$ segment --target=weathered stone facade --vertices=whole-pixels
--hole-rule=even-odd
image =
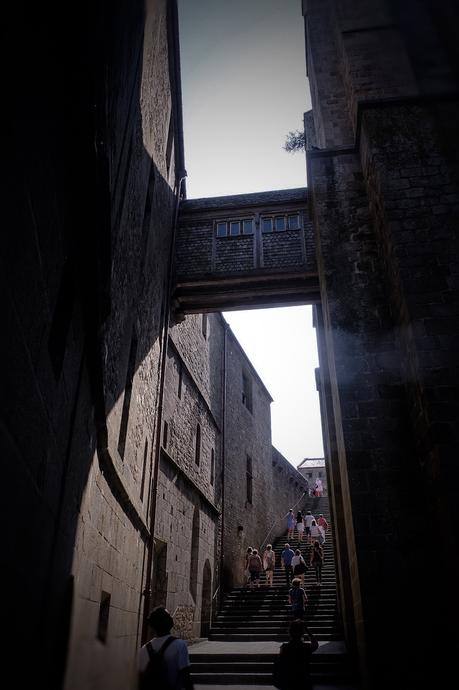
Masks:
[[[21,685],[40,684],[49,688],[127,688],[132,684],[136,653],[142,634],[144,591],[148,586],[151,519],[151,483],[157,435],[155,426],[161,397],[162,352],[168,306],[166,285],[182,164],[177,32],[173,3],[162,0],[154,3],[94,3],[90,7],[75,7],[71,23],[56,28],[51,9],[18,8],[3,47],[19,55],[12,69],[9,116],[10,164],[6,191],[9,234],[2,236],[2,311],[8,336],[2,354],[2,456],[6,459],[3,479],[3,524],[13,526],[5,532],[2,565],[5,591],[4,621],[12,647],[3,648],[13,668],[21,668]],[[23,75],[27,73],[31,83],[24,89]]]
[[[458,209],[457,164],[457,83],[449,22],[457,15],[450,4],[371,2],[303,2],[306,26],[308,70],[314,109],[306,118],[308,173],[311,210],[314,222],[321,297],[316,316],[320,350],[321,401],[335,522],[346,526],[337,535],[338,562],[348,640],[358,650],[364,681],[368,687],[425,687],[440,683],[435,667],[439,654],[444,659],[457,636],[457,598],[452,595],[458,574],[457,554],[451,546],[457,538],[457,468],[450,460],[457,452],[457,407],[450,395],[458,386],[457,360],[452,354],[457,332]],[[401,611],[410,628],[403,645],[392,648],[389,669],[385,647],[395,633],[393,611]],[[424,559],[433,547],[437,570],[442,573],[442,598],[425,596],[433,585]],[[397,682],[390,668],[402,669]],[[441,523],[441,534],[430,528]],[[443,629],[441,643],[435,630]]]
[[[181,203],[175,255],[174,306],[178,312],[186,313],[247,307],[302,303],[318,299],[318,285],[312,227],[308,212],[307,189],[301,188],[230,196],[188,200]]]
[[[282,459],[270,449],[268,393],[219,315],[209,317],[209,337],[205,340],[199,316],[168,329],[172,263],[178,202],[184,192],[177,32],[174,1],[149,3],[104,3],[72,8],[75,36],[55,30],[49,8],[16,6],[2,45],[8,56],[6,127],[5,231],[2,235],[2,361],[3,549],[5,654],[13,667],[23,669],[22,682],[60,689],[126,690],[133,682],[136,650],[145,634],[144,613],[153,603],[164,602],[175,612],[179,631],[188,638],[205,632],[217,586],[239,581],[243,546],[261,544],[278,516],[278,496],[291,508],[301,484],[284,462],[287,483],[272,488]],[[458,76],[457,7],[452,1],[307,0],[303,1],[313,113],[306,116],[308,179],[307,206],[314,229],[315,263],[313,278],[320,363],[320,395],[340,590],[347,645],[359,662],[367,689],[446,687],[454,673],[458,610],[458,369],[455,351],[458,334]],[[236,298],[240,275],[224,287],[236,306],[272,279],[270,260]],[[193,310],[219,310],[205,280]],[[214,266],[224,271],[240,264],[223,251]],[[182,366],[182,398],[178,394],[178,367]],[[206,235],[206,223],[196,226],[198,239]],[[293,292],[276,292],[279,305]]]

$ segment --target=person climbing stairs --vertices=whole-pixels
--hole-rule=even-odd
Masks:
[[[192,667],[192,676],[195,685],[272,685],[272,664],[281,643],[288,640],[288,630],[292,617],[291,608],[288,603],[288,591],[280,556],[286,542],[286,534],[273,541],[273,548],[277,556],[272,587],[267,587],[263,576],[260,588],[235,587],[225,595],[222,607],[211,625],[208,642],[201,642],[190,646],[189,650]],[[313,681],[322,683],[347,684],[355,678],[345,646],[337,596],[333,541],[333,526],[327,530],[324,546],[324,561],[321,586],[316,585],[314,568],[309,567],[304,579],[304,587],[308,597],[305,618],[309,629],[319,641],[319,648],[313,655],[311,668]],[[330,526],[330,521],[327,496],[305,498],[304,511],[311,510],[316,517],[322,512]],[[309,563],[309,547],[303,536],[303,542],[298,544],[296,531],[293,539],[289,543],[293,549],[300,548],[304,559]]]

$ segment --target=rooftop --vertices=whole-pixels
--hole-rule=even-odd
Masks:
[[[298,470],[302,468],[304,468],[325,467],[325,459],[323,458],[305,458],[297,467]]]

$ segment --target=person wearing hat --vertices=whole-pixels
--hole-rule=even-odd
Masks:
[[[164,606],[157,606],[149,615],[148,622],[155,636],[148,643],[141,647],[138,653],[138,661],[139,681],[146,675],[150,660],[151,652],[161,652],[166,670],[167,683],[171,690],[193,690],[193,685],[190,674],[190,664],[187,645],[185,641],[170,635],[174,622],[172,616]],[[157,687],[157,683],[152,685],[152,690]],[[145,683],[139,682],[144,687]]]

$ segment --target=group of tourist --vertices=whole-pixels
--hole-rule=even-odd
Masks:
[[[290,542],[293,539],[296,528],[298,538],[298,542],[302,543],[305,534],[307,543],[311,544],[312,542],[317,540],[321,544],[325,543],[325,535],[328,528],[328,523],[325,517],[321,513],[317,519],[312,515],[311,511],[307,511],[304,515],[300,509],[295,516],[292,509],[289,509],[287,516],[287,538]]]
[[[295,517],[291,508],[287,515],[287,537],[291,541],[296,526],[298,537],[298,548],[294,551],[287,542],[281,554],[281,564],[285,572],[287,586],[293,585],[293,580],[298,580],[298,585],[303,585],[308,565],[314,568],[316,576],[316,584],[320,586],[322,578],[322,567],[324,558],[323,543],[325,543],[325,535],[329,527],[326,518],[321,514],[316,519],[309,510],[304,516],[300,510]],[[266,585],[272,588],[276,557],[272,545],[268,544],[261,557],[257,549],[248,546],[245,556],[244,569],[247,586],[251,589],[260,587],[261,573],[265,572]],[[311,546],[305,560],[300,549],[305,534],[306,543]]]
[[[275,553],[271,544],[268,544],[261,559],[257,549],[253,549],[252,547],[248,547],[245,556],[245,575],[247,585],[252,589],[256,587],[260,587],[260,578],[263,571],[265,572],[266,582],[267,586],[272,587],[275,564]]]
[[[303,620],[308,599],[304,586],[304,577],[308,567],[313,567],[316,575],[316,585],[321,586],[324,553],[322,545],[329,526],[322,513],[316,519],[309,510],[303,515],[301,511],[294,515],[291,508],[287,515],[287,532],[288,538],[280,557],[281,565],[284,570],[293,619],[290,628],[290,640],[282,645],[273,668],[273,685],[282,690],[294,687],[310,688],[309,665],[310,656],[318,647],[318,643],[308,629]],[[184,641],[172,635],[173,618],[164,607],[157,607],[147,619],[155,637],[141,648],[138,655],[139,690],[170,688],[185,690],[193,690],[187,646]],[[256,548],[248,547],[245,556],[245,567],[246,585],[252,589],[260,586],[261,572],[265,573],[266,585],[272,588],[276,557],[272,544],[268,544],[261,556]],[[304,535],[309,548],[308,554],[303,556],[300,548]],[[299,546],[294,551],[290,545],[296,528]]]

